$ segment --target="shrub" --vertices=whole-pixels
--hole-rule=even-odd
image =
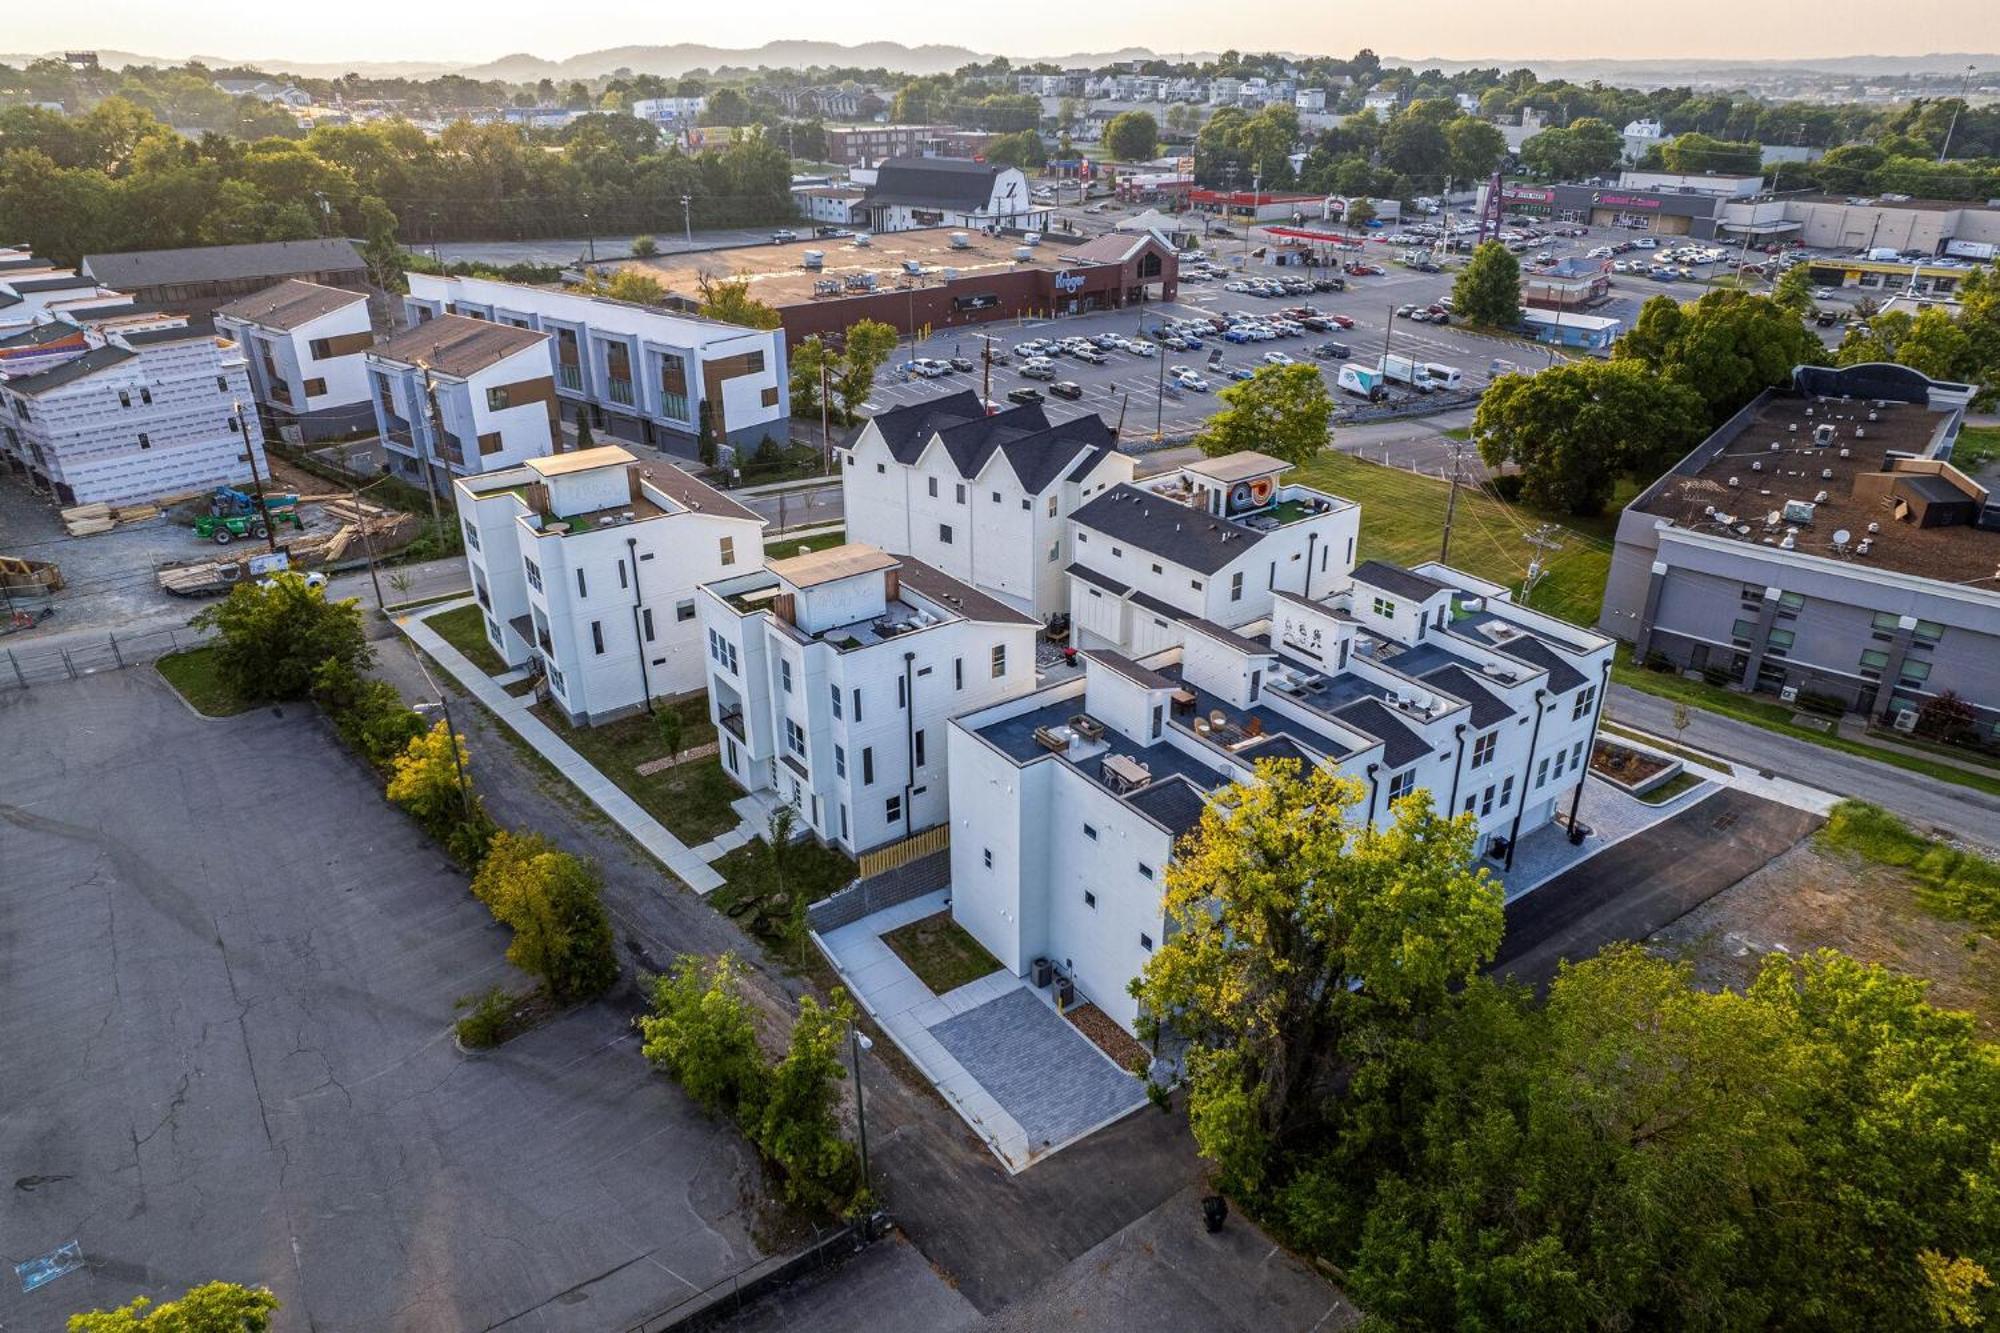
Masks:
[[[458,1002],[458,1007],[471,1006],[470,1012],[456,1022],[456,1034],[461,1044],[468,1048],[483,1049],[493,1047],[505,1039],[514,1009],[514,998],[500,986],[495,985],[479,995],[462,997]]]
[[[343,742],[366,758],[378,771],[389,772],[394,761],[425,729],[421,716],[404,704],[394,687],[386,682],[362,677],[349,663],[329,658],[315,674],[311,697],[328,714]]]
[[[1853,800],[1841,802],[1831,813],[1819,836],[1825,842],[1879,864],[1906,869],[1917,882],[1918,901],[1938,915],[1969,921],[1987,931],[2000,927],[2000,863],[1926,838],[1913,831],[1902,819],[1873,804]]]
[[[1520,473],[1502,473],[1492,478],[1490,485],[1493,492],[1499,499],[1510,504],[1519,503],[1524,483]]]
[[[333,659],[358,672],[373,660],[364,635],[360,605],[355,599],[329,603],[321,589],[310,586],[300,575],[280,572],[267,587],[258,582],[238,584],[223,601],[201,611],[190,623],[198,629],[214,629],[217,670],[224,683],[240,698],[247,701],[294,700],[306,698],[323,663]]]
[[[601,899],[599,878],[590,863],[557,849],[539,834],[514,834],[502,831],[494,835],[471,886],[473,894],[514,934],[507,953],[508,961],[541,979],[551,998],[564,1002],[585,1000],[601,994],[616,981],[618,966],[612,929]]]
[[[768,1073],[756,1039],[754,1024],[737,980],[742,966],[734,955],[726,953],[712,963],[693,955],[681,955],[670,974],[655,979],[651,1014],[639,1019],[643,1055],[657,1067],[675,1078],[702,1109],[747,1123],[762,1110]]]
[[[111,1311],[97,1310],[70,1315],[67,1324],[68,1333],[264,1333],[270,1326],[270,1316],[281,1304],[266,1287],[250,1288],[228,1282],[214,1281],[191,1288],[181,1298],[155,1306],[149,1297],[137,1297],[127,1305]]]
[[[786,1056],[769,1072],[764,1102],[753,1136],[762,1154],[782,1173],[785,1196],[794,1206],[829,1210],[852,1196],[856,1182],[854,1149],[840,1134],[835,1109],[835,1085],[847,1076],[839,1058],[841,1041],[853,1020],[853,1009],[843,993],[835,990],[832,1004],[823,1007],[810,996],[802,997]]]
[[[462,739],[454,737],[441,720],[429,732],[416,736],[393,761],[387,791],[389,799],[414,817],[462,866],[480,865],[495,829],[478,798],[465,799],[471,778],[466,772],[461,786],[461,772],[469,767],[469,753]]]
[[[640,235],[634,237],[630,245],[630,252],[635,257],[652,257],[659,253],[658,243],[652,235]]]

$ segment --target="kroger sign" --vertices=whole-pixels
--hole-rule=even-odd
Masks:
[[[1074,294],[1084,286],[1085,280],[1082,275],[1067,271],[1063,271],[1056,274],[1053,280],[1056,289],[1065,294]]]

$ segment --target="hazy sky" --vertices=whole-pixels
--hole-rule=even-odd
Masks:
[[[2000,50],[2000,3],[1991,0],[1816,0],[1687,0],[1652,6],[1597,0],[1538,0],[1534,4],[1436,0],[1417,4],[1300,0],[1125,0],[1110,4],[1078,4],[1073,0],[1013,0],[999,5],[931,0],[761,1],[747,4],[633,3],[629,0],[430,0],[340,0],[332,5],[248,0],[91,0],[72,4],[14,3],[0,31],[0,49],[17,52],[100,47],[176,58],[189,54],[327,62],[346,60],[479,61],[521,51],[555,59],[603,47],[688,41],[735,48],[781,39],[955,44],[1015,56],[1054,55],[1143,44],[1170,56],[1175,50],[1276,49],[1346,55],[1363,46],[1401,56],[1470,59],[1703,57],[1745,59]]]

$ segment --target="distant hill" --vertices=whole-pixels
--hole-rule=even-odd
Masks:
[[[556,80],[601,77],[622,68],[665,77],[677,76],[693,70],[726,67],[804,68],[810,66],[881,67],[913,74],[944,73],[987,58],[965,47],[936,45],[910,47],[894,42],[873,42],[850,46],[827,42],[789,41],[768,43],[760,47],[735,49],[688,43],[622,46],[587,52],[556,61],[523,54],[458,70],[468,78],[531,82],[545,77]]]

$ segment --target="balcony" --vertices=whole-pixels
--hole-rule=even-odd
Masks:
[[[613,402],[621,405],[630,406],[635,402],[634,383],[628,378],[610,377],[607,382],[609,399]]]
[[[747,735],[742,710],[738,708],[731,708],[720,713],[717,720],[720,727],[727,731],[738,740],[747,744]]]
[[[557,368],[556,377],[558,385],[562,388],[574,392],[582,392],[582,380],[580,366],[573,364],[560,364]]]

